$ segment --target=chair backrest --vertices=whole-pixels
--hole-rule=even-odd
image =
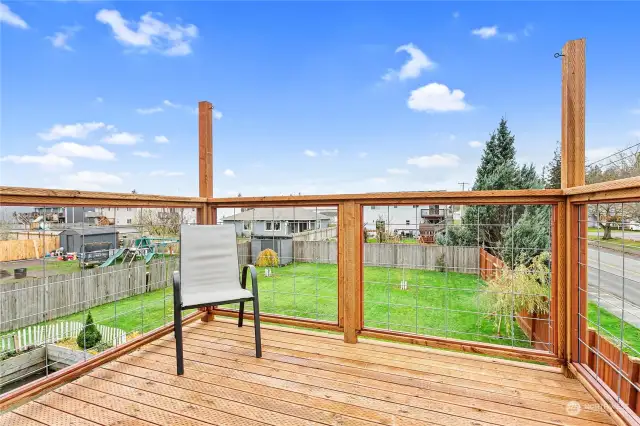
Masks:
[[[184,296],[190,294],[204,294],[209,293],[214,294],[218,291],[228,290],[240,288],[238,259],[235,226],[231,225],[186,225],[182,224],[180,235],[180,272],[181,292]]]

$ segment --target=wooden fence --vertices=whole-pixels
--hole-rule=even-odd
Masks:
[[[635,387],[640,388],[640,359],[632,357],[623,352],[621,358],[620,347],[613,344],[602,335],[597,333],[595,329],[588,329],[587,337],[586,341],[590,349],[587,356],[587,365],[616,395],[620,389],[620,400],[629,406],[630,409],[637,414],[640,414],[640,394]],[[621,379],[619,370],[624,375]]]
[[[364,266],[400,267],[435,270],[438,265],[438,258],[442,259],[449,271],[467,273],[476,273],[478,266],[478,257],[476,248],[436,246],[413,244],[365,243],[364,248]],[[302,262],[336,264],[338,256],[337,249],[337,242],[327,241],[293,241],[295,261]]]
[[[337,238],[337,227],[333,226],[333,227],[322,228],[322,229],[311,230],[293,234],[293,241],[324,241]]]
[[[548,351],[553,351],[551,345],[553,341],[553,329],[549,314],[539,314],[522,311],[516,317],[519,326],[532,342],[536,350],[537,349]],[[480,274],[483,280],[488,280],[494,277],[507,266],[500,258],[491,254],[482,248],[480,248],[479,258]]]
[[[4,240],[0,241],[0,262],[42,258],[45,253],[53,251],[60,247],[59,241],[59,237],[55,236],[47,236],[40,234],[32,233],[29,239]]]
[[[29,278],[19,281],[0,285],[0,332],[17,329],[75,313],[99,305],[172,285],[172,272],[178,269],[178,258],[166,258],[148,265],[148,272],[144,262],[135,262],[130,266],[122,264],[104,268],[95,268],[69,274],[49,276],[45,278]]]
[[[43,325],[39,325],[31,326],[20,329],[13,333],[10,333],[0,336],[0,352],[19,351],[27,349],[31,347],[44,345],[46,343],[53,343],[66,338],[75,338],[85,326],[82,322],[72,321],[62,321]],[[101,334],[101,342],[114,346],[125,343],[127,337],[125,331],[117,328],[96,324],[97,329]]]

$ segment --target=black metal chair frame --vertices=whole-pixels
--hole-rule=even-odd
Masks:
[[[244,304],[249,301],[253,301],[254,328],[256,352],[256,358],[262,358],[260,326],[260,319],[257,272],[253,265],[245,265],[242,271],[241,288],[246,289],[247,270],[251,272],[252,288],[252,297],[225,301],[220,301],[204,303],[195,305],[183,306],[181,300],[181,290],[180,273],[176,270],[173,275],[174,307],[174,331],[176,342],[177,375],[184,375],[183,337],[182,328],[182,316],[181,312],[184,310],[209,306],[213,304],[220,305],[239,303],[238,327],[243,327]]]

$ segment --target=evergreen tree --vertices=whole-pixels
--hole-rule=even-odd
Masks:
[[[557,189],[561,188],[561,154],[560,150],[559,143],[557,143],[553,158],[543,170],[543,176],[545,184],[545,189]]]
[[[84,329],[78,334],[76,341],[77,345],[81,348],[86,349],[90,349],[96,346],[100,342],[102,338],[101,334],[94,323],[91,314],[89,310]]]
[[[527,210],[535,210],[535,207],[500,205],[490,206],[471,206],[466,209],[460,226],[450,227],[445,234],[439,237],[438,242],[444,245],[467,246],[483,246],[490,252],[498,255],[507,261],[514,261],[513,256],[507,256],[505,245],[505,237],[509,231],[511,238],[525,231],[515,232],[514,228]],[[491,135],[485,147],[473,186],[473,190],[505,190],[542,188],[543,185],[532,164],[519,166],[516,160],[515,138],[508,128],[507,122],[503,117],[498,127]],[[531,217],[536,217],[537,211],[531,211]],[[523,247],[519,241],[516,247]]]

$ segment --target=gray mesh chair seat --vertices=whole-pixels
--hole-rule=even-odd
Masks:
[[[238,272],[238,260],[235,227],[222,225],[200,225],[194,226],[182,225],[180,235],[180,271],[174,272],[173,280],[174,292],[174,319],[176,343],[176,353],[178,376],[184,373],[181,310],[207,306],[234,303],[239,303],[240,307],[239,311],[238,326],[242,327],[245,301],[253,302],[256,351],[256,357],[261,358],[260,326],[257,273],[253,265],[243,266],[241,281]],[[252,287],[250,291],[246,289],[248,271],[251,272]]]

